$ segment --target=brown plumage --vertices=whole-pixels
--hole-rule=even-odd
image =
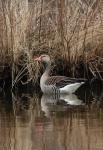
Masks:
[[[87,80],[86,79],[82,79],[78,78],[80,79],[75,78],[71,78],[64,76],[53,76],[49,77],[45,83],[47,85],[55,85],[59,88],[61,88],[67,85],[69,85],[73,83],[79,82],[83,82]]]

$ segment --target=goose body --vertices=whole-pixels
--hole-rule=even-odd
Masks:
[[[40,86],[43,93],[57,93],[55,94],[64,93],[75,93],[75,92],[81,85],[85,83],[85,79],[70,78],[65,76],[49,76],[50,71],[51,67],[51,61],[49,56],[47,55],[42,55],[34,60],[39,61],[43,63],[45,67],[45,71],[41,77],[40,82]]]

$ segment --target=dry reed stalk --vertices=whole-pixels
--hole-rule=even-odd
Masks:
[[[1,0],[1,6],[0,17],[4,19],[1,23],[1,27],[0,40],[1,42],[0,47],[2,56],[5,64],[8,55],[12,65],[13,62],[12,74],[13,78],[13,84],[15,84],[26,74],[28,78],[27,83],[32,80],[34,83],[36,80],[39,73],[40,75],[39,68],[33,61],[33,57],[32,50],[34,55],[38,55],[42,53],[48,53],[51,57],[65,61],[61,64],[65,67],[66,66],[71,65],[71,71],[73,71],[73,77],[75,73],[76,65],[82,60],[86,66],[89,64],[90,58],[89,59],[90,53],[94,58],[94,48],[98,46],[102,45],[103,33],[103,25],[102,21],[103,17],[103,5],[102,1],[98,1],[96,0],[89,3],[85,3],[85,1],[77,1],[75,0],[71,2],[70,0],[58,0],[54,1],[44,0],[35,0],[29,4],[27,0],[19,1],[15,0],[7,1],[7,3]],[[103,57],[100,47],[98,51],[96,48],[95,55]],[[98,66],[103,66],[100,64],[98,63]]]

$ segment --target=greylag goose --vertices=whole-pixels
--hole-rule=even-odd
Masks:
[[[50,93],[75,93],[75,92],[81,85],[85,83],[85,79],[81,79],[71,78],[64,76],[49,76],[51,68],[51,60],[49,56],[50,55],[43,54],[45,55],[41,55],[41,56],[34,59],[36,61],[42,62],[45,67],[45,71],[41,77],[40,81],[40,85],[42,92],[47,94]]]

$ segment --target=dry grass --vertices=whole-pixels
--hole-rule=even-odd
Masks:
[[[76,76],[75,71],[78,65],[82,62],[87,68],[94,77],[96,72],[102,80],[101,72],[102,72],[103,64],[103,52],[102,48],[103,40],[103,4],[102,0],[99,1],[97,0],[89,2],[83,1],[78,1],[74,0],[72,3],[70,0],[58,0],[54,1],[44,0],[35,0],[30,3],[26,0],[5,0],[7,1],[0,0],[0,28],[0,49],[1,53],[0,58],[1,62],[0,63],[4,67],[6,63],[12,67],[13,86],[25,76],[27,76],[26,84],[30,81],[36,82],[39,75],[41,74],[39,65],[33,61],[33,57],[42,54],[40,53],[45,53],[49,54],[52,58],[58,62],[58,66],[62,66],[65,70],[66,67],[70,67],[69,72],[72,72],[72,76]]]

